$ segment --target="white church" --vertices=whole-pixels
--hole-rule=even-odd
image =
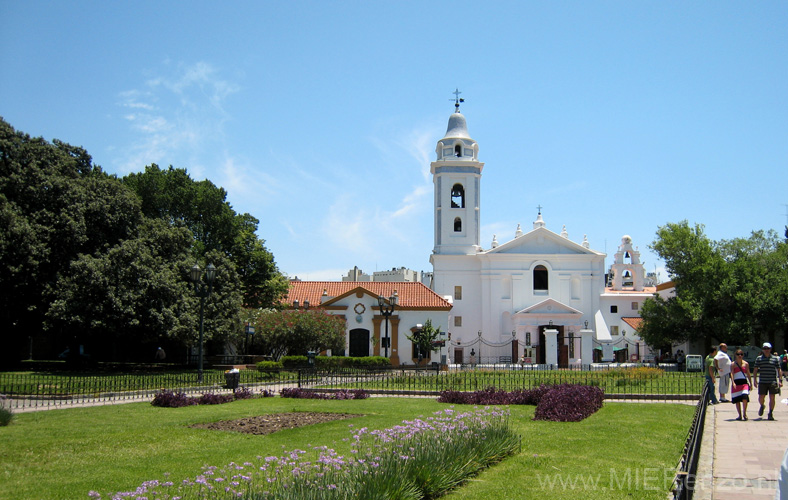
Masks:
[[[448,320],[450,339],[448,353],[451,363],[498,363],[515,362],[567,366],[603,361],[639,361],[651,358],[651,352],[637,335],[640,304],[656,292],[656,288],[645,286],[645,271],[630,237],[623,237],[612,267],[612,278],[608,287],[605,269],[605,254],[591,249],[586,236],[580,243],[569,240],[565,227],[558,233],[548,229],[540,210],[530,230],[525,232],[518,226],[511,240],[500,243],[495,235],[487,250],[480,245],[482,173],[485,165],[479,159],[479,147],[469,134],[465,117],[460,113],[458,99],[455,112],[450,116],[446,134],[436,145],[437,160],[431,163],[434,188],[434,248],[429,260],[433,266],[433,290],[452,304]]]
[[[451,364],[490,364],[522,362],[526,364],[556,366],[587,365],[594,362],[632,362],[652,359],[653,354],[637,335],[640,305],[657,292],[656,287],[646,285],[644,268],[629,236],[623,236],[608,278],[605,271],[605,254],[591,249],[585,235],[581,243],[571,241],[564,227],[559,233],[548,229],[540,210],[529,232],[517,227],[513,239],[500,243],[496,236],[487,250],[480,245],[482,162],[478,161],[479,147],[469,134],[465,117],[459,111],[459,98],[454,113],[450,116],[446,134],[436,145],[437,160],[431,163],[434,188],[434,246],[430,261],[433,267],[431,287],[414,280],[365,279],[357,268],[340,282],[316,282],[292,281],[284,303],[310,305],[343,317],[346,321],[347,349],[341,353],[356,356],[379,355],[389,357],[393,365],[418,363],[420,359],[408,337],[429,319],[447,335],[446,345],[421,362],[447,362]],[[396,303],[393,313],[385,317],[378,308],[378,303]]]

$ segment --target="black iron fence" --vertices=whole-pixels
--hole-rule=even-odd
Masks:
[[[372,394],[395,396],[436,395],[444,390],[475,391],[491,387],[506,391],[566,383],[597,386],[603,389],[608,399],[663,400],[668,401],[697,399],[705,386],[705,378],[697,373],[672,372],[654,368],[578,367],[574,369],[555,369],[549,366],[525,366],[507,365],[446,368],[437,364],[423,367],[393,367],[369,369],[355,368],[337,368],[326,370],[299,368],[269,371],[240,370],[238,383],[254,392],[269,391],[275,393],[286,387],[299,387],[330,392],[345,389],[362,389]],[[11,408],[48,407],[150,400],[156,392],[163,390],[196,394],[228,390],[228,380],[225,371],[210,370],[204,372],[203,382],[198,384],[195,372],[129,374],[31,373],[0,373],[0,395],[6,396],[5,404]]]
[[[697,480],[697,472],[701,449],[701,443],[703,434],[707,408],[710,398],[710,385],[704,384],[700,398],[698,402],[692,424],[688,434],[679,464],[678,471],[673,483],[673,500],[692,500]]]

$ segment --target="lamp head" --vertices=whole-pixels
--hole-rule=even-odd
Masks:
[[[208,284],[212,284],[214,281],[216,273],[216,267],[211,263],[210,262],[206,268],[206,280]]]
[[[202,272],[199,266],[199,265],[196,264],[191,268],[190,273],[190,282],[191,280],[195,284],[199,282],[201,275]]]

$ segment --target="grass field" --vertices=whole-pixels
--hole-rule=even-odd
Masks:
[[[58,410],[18,414],[10,426],[0,428],[0,499],[84,499],[92,489],[103,493],[133,489],[145,480],[162,479],[165,472],[173,482],[196,475],[202,466],[242,462],[259,456],[278,455],[284,450],[323,445],[333,447],[341,454],[350,448],[343,438],[350,437],[349,424],[383,430],[411,418],[447,408],[432,399],[377,398],[364,400],[336,401],[263,398],[221,405],[178,408],[157,408],[145,403]],[[598,413],[580,423],[532,422],[534,407],[511,407],[513,427],[523,436],[522,452],[489,469],[446,497],[450,499],[575,499],[581,495],[585,499],[664,499],[694,412],[694,405],[607,403]],[[286,411],[324,411],[362,414],[359,418],[288,430],[264,436],[190,428],[189,424],[239,418]]]

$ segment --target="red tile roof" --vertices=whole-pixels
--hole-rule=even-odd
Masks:
[[[636,331],[640,331],[639,330],[644,320],[640,317],[622,317],[621,319],[630,326]]]
[[[398,307],[405,309],[438,309],[448,310],[452,307],[450,303],[420,282],[347,282],[325,281],[291,281],[289,291],[283,300],[284,304],[292,305],[293,301],[298,300],[302,305],[305,300],[309,300],[311,308],[320,305],[324,289],[331,299],[355,292],[367,293],[375,297],[382,295],[387,298],[397,291],[398,297]]]

